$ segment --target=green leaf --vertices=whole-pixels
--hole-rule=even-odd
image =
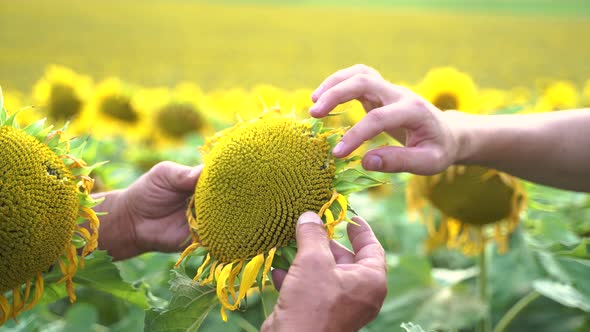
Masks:
[[[218,302],[216,296],[215,288],[208,286],[201,286],[176,270],[173,270],[173,277],[170,283],[173,296],[167,308],[163,309],[154,308],[150,310],[146,311],[145,324],[145,331],[197,331],[210,311],[216,306]]]
[[[590,259],[590,238],[584,238],[579,244],[572,249],[570,250],[566,250],[558,251],[557,250],[556,255],[563,256],[567,256],[577,258],[586,259]]]
[[[420,325],[415,324],[411,322],[407,323],[403,323],[399,326],[405,330],[405,332],[425,332]]]
[[[134,304],[144,309],[149,307],[145,290],[136,288],[127,282],[123,280],[117,267],[112,261],[112,257],[108,256],[106,251],[97,250],[85,258],[85,267],[77,272],[73,279],[75,285],[80,286],[84,286],[105,292]],[[61,273],[56,266],[53,271],[45,277],[46,281],[45,291],[41,301],[43,303],[50,303],[67,296],[63,283],[57,284],[55,282],[61,278]]]
[[[90,327],[97,323],[98,317],[97,311],[93,305],[82,303],[71,307],[67,312],[65,316],[65,324],[61,332],[72,332],[85,331],[90,330]]]
[[[590,312],[590,298],[581,293],[576,289],[569,285],[549,280],[537,280],[533,282],[533,287],[536,291],[549,298],[563,305],[570,307],[578,308],[587,312]]]

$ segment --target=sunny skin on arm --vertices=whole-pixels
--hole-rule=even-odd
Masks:
[[[312,116],[320,118],[326,116],[336,105],[356,99],[361,102],[367,112],[366,116],[348,131],[333,151],[335,157],[344,157],[381,132],[385,132],[404,143],[403,147],[393,146],[382,147],[369,151],[363,158],[363,167],[368,170],[387,172],[408,172],[421,175],[432,175],[442,171],[453,164],[474,164],[497,169],[539,183],[575,191],[590,191],[590,135],[586,134],[590,126],[590,109],[571,110],[539,114],[493,115],[472,115],[454,111],[443,112],[407,88],[395,85],[383,79],[377,71],[364,65],[355,65],[332,74],[313,92],[312,99],[315,103],[309,111]]]
[[[172,252],[177,252],[182,250],[184,246],[188,245],[189,231],[186,219],[186,209],[202,169],[202,166],[192,167],[184,166],[169,162],[162,162],[152,168],[129,187],[123,190],[114,191],[93,195],[94,198],[104,198],[103,202],[95,208],[99,212],[107,212],[101,219],[101,233],[99,239],[99,249],[107,250],[115,260],[127,259],[149,251]]]

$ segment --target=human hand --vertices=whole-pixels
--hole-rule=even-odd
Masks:
[[[276,287],[280,289],[278,301],[273,311],[262,326],[262,331],[357,331],[377,316],[385,298],[387,290],[386,268],[384,251],[368,224],[358,216],[352,219],[361,226],[348,224],[348,236],[355,252],[351,252],[334,240],[329,240],[321,220],[316,213],[306,212],[299,219],[296,233],[298,249],[296,256],[288,271],[273,269],[273,278]]]
[[[135,256],[148,251],[173,252],[182,250],[189,236],[189,229],[186,218],[186,211],[189,199],[193,195],[198,178],[202,170],[202,166],[194,167],[183,166],[172,162],[163,162],[156,165],[125,190],[107,193],[105,197],[105,202],[98,206],[98,210],[109,212],[101,221],[101,227],[99,239],[99,248],[108,250],[115,259],[123,259]]]
[[[368,170],[387,172],[408,172],[424,175],[437,174],[459,160],[459,149],[460,143],[459,127],[454,125],[462,114],[454,111],[443,112],[407,88],[395,85],[387,81],[375,70],[364,65],[355,65],[332,74],[312,93],[312,100],[316,103],[308,110],[312,116],[319,118],[326,116],[336,105],[357,99],[361,103],[368,114],[349,130],[332,152],[335,157],[344,157],[354,151],[363,143],[384,132],[404,143],[403,135],[405,130],[405,147],[391,146],[377,148],[366,153],[362,161],[363,167]]]

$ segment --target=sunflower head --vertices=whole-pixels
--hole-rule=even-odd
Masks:
[[[90,78],[77,74],[69,68],[55,65],[52,65],[47,68],[43,77],[35,84],[33,94],[37,102],[45,111],[50,120],[62,122],[67,121],[81,112],[92,88],[92,83]]]
[[[116,78],[108,78],[98,84],[92,99],[88,108],[86,108],[77,122],[73,124],[76,130],[86,132],[91,131],[93,136],[101,138],[108,138],[118,136],[123,136],[130,141],[135,142],[145,139],[146,133],[149,130],[148,125],[148,118],[143,110],[138,105],[135,95],[135,89]]]
[[[428,72],[425,77],[416,89],[418,93],[442,111],[451,110],[458,110],[466,112],[477,112],[477,88],[471,77],[451,67],[435,68]]]
[[[72,277],[76,273],[79,263],[76,250],[82,247],[82,257],[97,247],[98,221],[91,207],[96,203],[87,195],[92,187],[92,180],[88,177],[89,169],[84,162],[76,158],[75,154],[83,149],[83,143],[61,140],[62,132],[44,128],[43,121],[37,122],[23,129],[19,128],[14,115],[8,116],[2,105],[2,98],[0,93],[0,183],[0,274],[0,326],[10,317],[15,317],[22,311],[31,308],[39,299],[43,290],[43,273],[56,264],[61,268],[70,298],[74,300]],[[78,226],[78,222],[85,219],[90,220],[90,230]],[[9,305],[10,296],[4,296],[8,291],[12,291],[12,305]]]
[[[335,174],[334,162],[330,159],[328,142],[323,138],[311,134],[310,126],[289,117],[264,119],[243,125],[218,141],[214,149],[204,157],[205,168],[195,192],[195,208],[198,212],[195,225],[201,242],[213,257],[225,263],[254,256],[278,246],[284,246],[294,235],[296,219],[305,211],[318,211],[332,196],[332,184]],[[269,213],[269,205],[277,206],[277,210]]]
[[[242,122],[211,137],[201,150],[205,165],[187,214],[193,237],[193,244],[182,254],[178,263],[198,248],[207,254],[194,278],[203,284],[216,283],[218,297],[222,305],[222,317],[226,319],[225,310],[236,310],[247,291],[257,279],[263,286],[275,254],[281,257],[281,250],[292,245],[298,217],[306,211],[315,211],[324,218],[329,236],[333,236],[335,226],[345,219],[348,206],[347,199],[342,195],[353,191],[355,176],[344,170],[349,161],[335,160],[330,152],[342,130],[325,129],[319,120],[299,121],[292,115],[282,115],[279,110],[268,111],[255,120]],[[364,181],[359,190],[382,183],[377,181]],[[239,291],[235,291],[235,283],[241,272]],[[258,277],[262,269],[262,277]]]
[[[498,171],[477,166],[453,166],[441,173],[433,176],[413,176],[408,185],[408,205],[411,211],[419,213],[426,221],[430,235],[429,244],[430,249],[445,243],[452,248],[461,248],[465,254],[478,254],[485,244],[494,238],[497,242],[501,252],[507,250],[507,237],[518,224],[519,216],[525,205],[526,199],[525,193],[519,182],[514,178]],[[427,206],[440,211],[440,222],[437,230],[435,226],[435,214],[431,211],[424,211]]]

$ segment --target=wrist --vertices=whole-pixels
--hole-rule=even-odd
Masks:
[[[140,254],[144,252],[138,244],[135,227],[135,222],[133,218],[133,214],[130,210],[130,204],[127,190],[111,191],[104,196],[104,200],[101,204],[97,206],[97,212],[106,212],[106,215],[100,217],[101,223],[99,234],[99,249],[106,250],[116,260],[120,260],[132,257]]]
[[[452,164],[471,164],[475,163],[475,153],[479,148],[476,146],[478,141],[476,136],[479,132],[478,127],[476,124],[479,120],[478,116],[455,111],[447,111],[443,113],[446,117],[447,123],[449,124],[451,133],[452,133],[455,147],[454,155],[452,158]]]

